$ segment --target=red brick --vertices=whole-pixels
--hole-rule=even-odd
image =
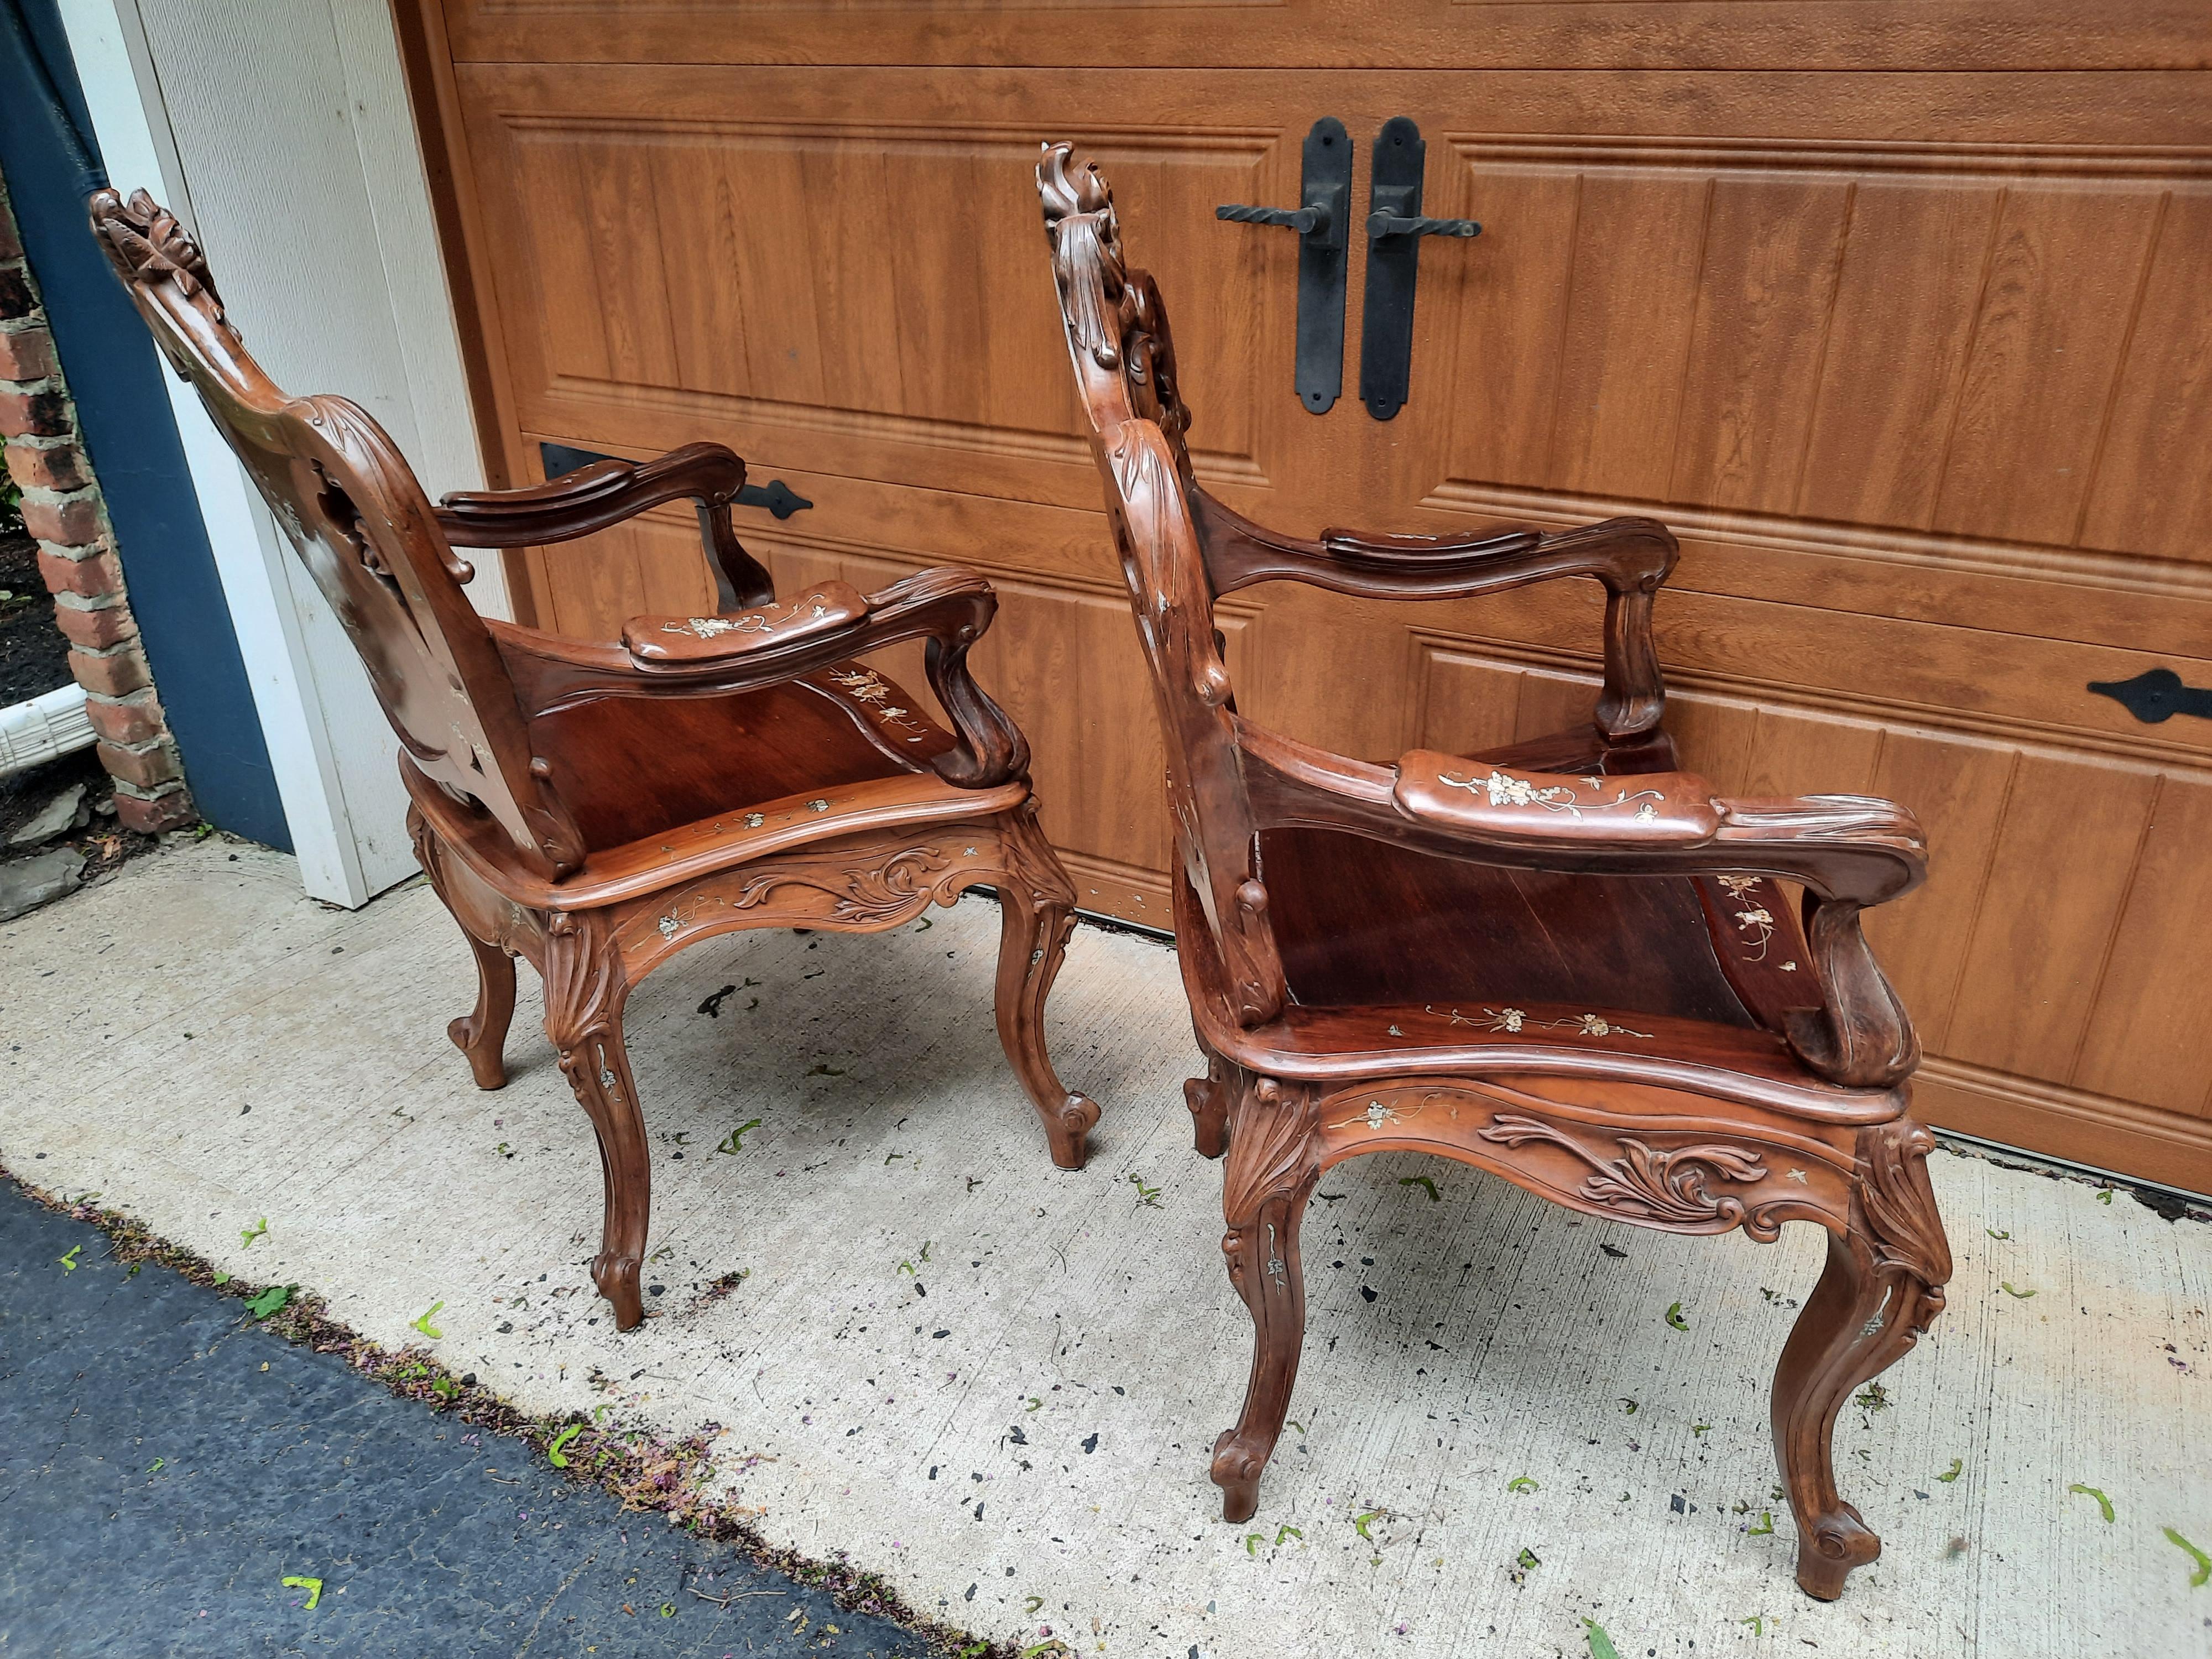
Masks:
[[[26,496],[19,505],[27,532],[35,538],[65,546],[88,546],[100,540],[101,517],[98,501],[90,492],[82,492],[54,501]]]
[[[53,388],[29,391],[0,386],[0,436],[14,438],[27,435],[68,436],[71,430],[70,407],[65,393]]]
[[[87,691],[109,696],[122,697],[150,684],[150,671],[142,651],[134,647],[124,647],[97,653],[72,648],[68,658],[76,681]]]
[[[70,593],[90,599],[123,592],[123,574],[112,551],[103,550],[86,558],[70,559],[42,547],[38,556],[39,568],[49,593]]]
[[[162,745],[137,750],[123,749],[101,740],[94,745],[101,763],[112,776],[151,793],[161,785],[181,778],[173,752]]]
[[[44,325],[35,325],[18,330],[0,331],[0,380],[32,380],[41,379],[53,373],[55,365],[51,333]]]
[[[58,625],[75,645],[99,650],[134,636],[137,631],[126,604],[84,611],[57,603],[56,611]]]
[[[30,316],[37,308],[37,303],[22,266],[18,265],[0,268],[0,320],[9,320]]]
[[[188,794],[180,786],[146,798],[130,794],[118,789],[114,797],[117,819],[124,828],[143,834],[156,834],[190,824],[198,819]]]
[[[127,747],[149,744],[166,735],[162,713],[151,691],[147,690],[119,702],[96,697],[87,697],[87,716],[98,736],[113,744]]]
[[[83,487],[92,479],[82,452],[75,443],[40,444],[20,439],[6,446],[7,471],[18,485],[27,489],[38,488],[66,491]]]

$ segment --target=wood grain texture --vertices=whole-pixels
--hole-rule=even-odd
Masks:
[[[1607,28],[1593,31],[1585,4],[1419,0],[1382,10],[1305,0],[1123,0],[1085,10],[1121,26],[1098,40],[981,7],[952,9],[953,27],[927,6],[866,7],[867,27],[854,27],[854,7],[832,0],[725,14],[716,9],[641,9],[610,0],[586,9],[568,0],[470,0],[454,7],[455,52],[465,58],[744,64],[1151,66],[1212,65],[1413,70],[1443,62],[1474,67],[1607,67],[1891,70],[2055,70],[2204,66],[2205,52],[2191,31],[2197,14],[2179,4],[2055,5],[2025,13],[1991,0],[1954,0],[1843,13],[1816,0],[1648,0],[1609,8]],[[1048,5],[1038,12],[1049,23],[1064,9]]]

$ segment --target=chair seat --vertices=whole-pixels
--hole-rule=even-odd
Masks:
[[[1276,938],[1293,1001],[1304,1008],[1447,1006],[1528,1008],[1538,1003],[1648,1014],[1747,1030],[1758,1024],[1721,969],[1695,878],[1606,877],[1499,868],[1438,857],[1332,830],[1264,830],[1260,836],[1261,864]]]
[[[921,711],[915,699],[880,672],[859,663],[843,661],[794,681],[725,696],[600,696],[535,718],[529,724],[532,750],[550,765],[553,782],[593,854],[661,836],[677,828],[807,792],[929,771],[929,761],[955,746],[953,738]]]

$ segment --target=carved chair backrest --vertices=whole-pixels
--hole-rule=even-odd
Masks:
[[[191,383],[357,648],[378,699],[413,767],[453,794],[478,803],[511,838],[524,865],[538,875],[562,875],[583,861],[583,837],[548,782],[532,773],[527,735],[509,677],[489,633],[460,589],[471,570],[456,556],[415,476],[387,434],[367,412],[341,397],[289,397],[264,374],[227,318],[202,255],[172,215],[140,191],[125,202],[112,190],[90,198],[92,225],[162,352],[179,375]]]
[[[1153,677],[1167,760],[1169,802],[1176,822],[1178,857],[1226,975],[1237,1018],[1248,1027],[1273,1018],[1288,995],[1256,869],[1255,827],[1239,760],[1230,682],[1212,618],[1214,593],[1205,566],[1192,505],[1194,483],[1185,439],[1189,416],[1180,398],[1167,315],[1150,274],[1126,267],[1110,192],[1093,163],[1074,168],[1067,144],[1048,146],[1036,174],[1066,341],[1144,651]]]

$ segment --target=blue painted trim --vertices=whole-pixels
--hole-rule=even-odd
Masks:
[[[55,0],[0,0],[0,160],[28,261],[38,283],[88,453],[106,503],[139,631],[198,810],[220,827],[289,852],[292,846],[265,742],[155,349],[143,325],[89,233],[84,195],[106,182]]]

